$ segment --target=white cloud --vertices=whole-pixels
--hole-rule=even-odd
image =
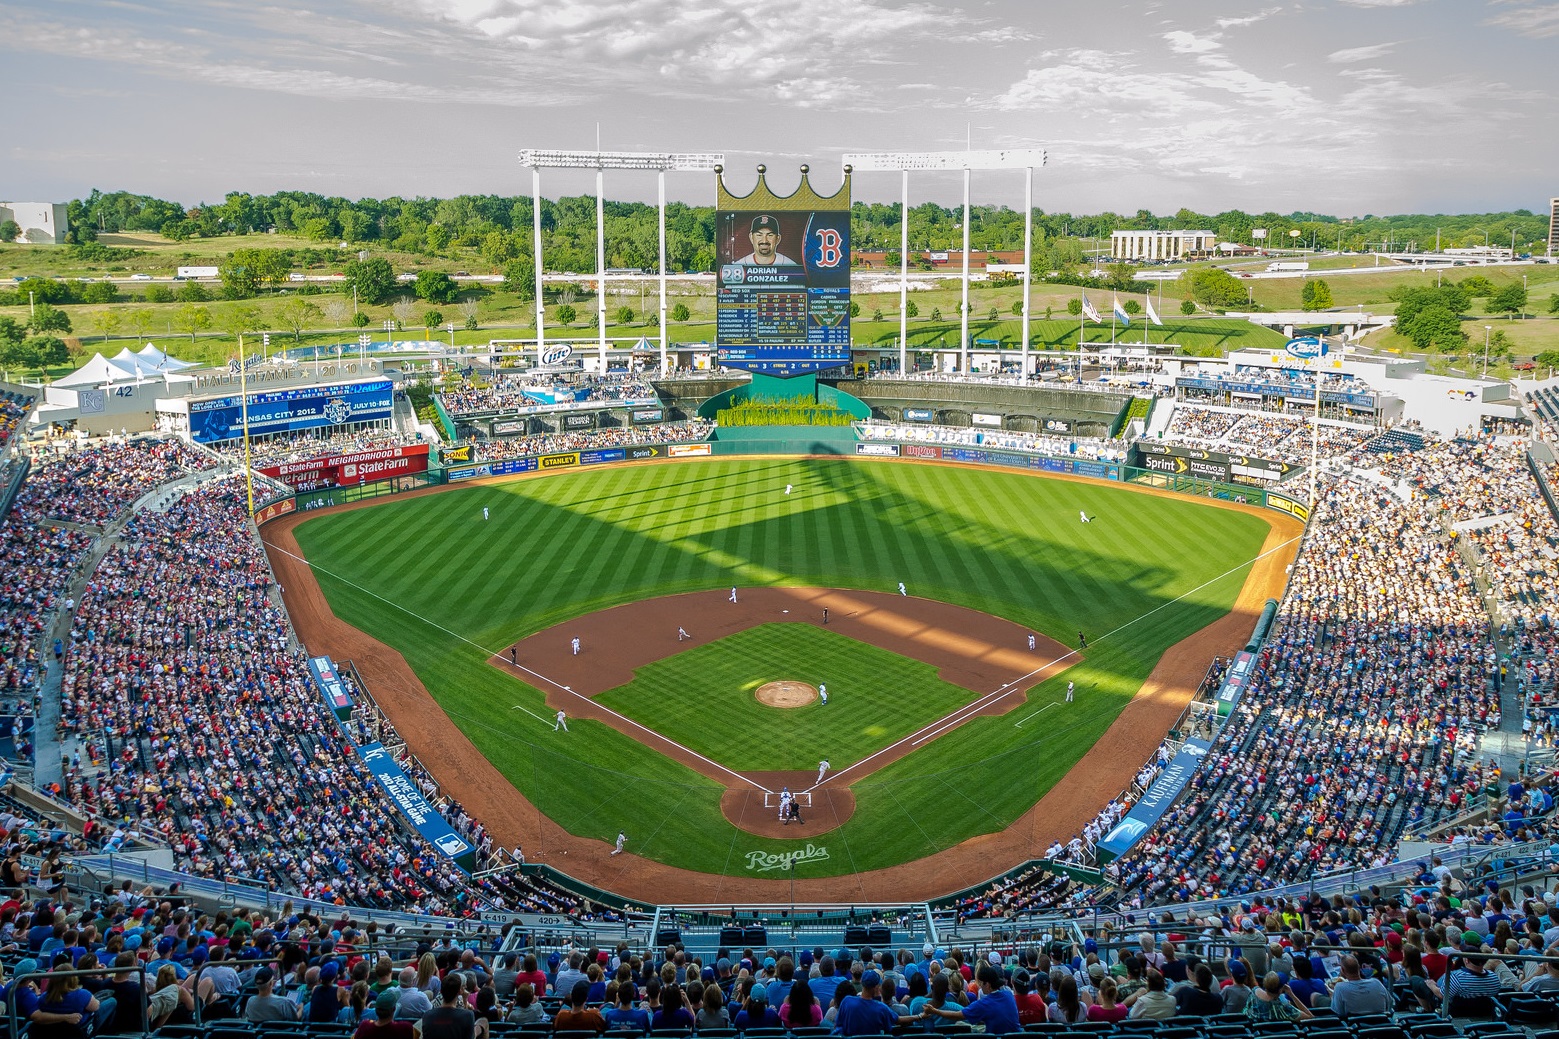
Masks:
[[[1248,16],[1232,17],[1225,17],[1217,19],[1215,23],[1220,29],[1224,29],[1248,26],[1259,22],[1279,12],[1282,7],[1272,7]]]
[[[1334,64],[1349,64],[1367,61],[1372,61],[1389,53],[1396,47],[1396,43],[1381,44],[1342,49],[1335,51],[1328,55],[1327,61]]]
[[[1522,35],[1534,38],[1542,38],[1559,35],[1559,3],[1541,3],[1519,6],[1491,17],[1485,24],[1512,30]]]
[[[1221,48],[1222,44],[1218,42],[1221,34],[1199,37],[1187,31],[1175,30],[1164,34],[1163,38],[1168,41],[1172,50],[1179,54],[1200,54]]]
[[[1357,7],[1370,8],[1405,7],[1418,3],[1421,0],[1338,0],[1342,3]]]

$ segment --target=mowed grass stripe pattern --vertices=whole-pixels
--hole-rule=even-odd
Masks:
[[[839,770],[943,717],[977,697],[973,692],[940,680],[934,667],[809,625],[778,623],[759,626],[638,669],[634,681],[595,698],[607,706],[736,772],[775,771],[815,766],[817,759],[826,758]],[[828,686],[830,703],[778,709],[758,702],[754,694],[762,684],[780,679]]]
[[[450,717],[539,808],[575,834],[611,839],[619,828],[655,837],[636,852],[699,871],[740,870],[746,852],[786,846],[734,831],[718,812],[719,786],[602,725],[580,721],[566,740],[513,704],[546,715],[540,692],[484,664],[488,652],[571,616],[650,596],[739,585],[798,584],[892,591],[903,580],[910,593],[991,612],[1073,645],[1079,628],[1090,635],[1089,659],[1032,691],[1035,706],[1060,699],[1067,678],[1078,681],[1079,702],[1046,712],[1043,724],[1014,726],[1017,715],[975,719],[856,785],[858,811],[838,837],[849,842],[854,868],[871,869],[904,861],[1008,824],[1065,774],[1127,703],[1165,648],[1227,612],[1268,529],[1259,518],[1190,501],[1134,493],[1108,485],[954,467],[825,459],[721,459],[575,472],[467,488],[309,519],[296,533],[336,614],[400,650]],[[977,783],[976,808],[961,799],[930,799],[928,778],[954,785]],[[797,868],[798,876],[834,875],[851,868],[840,855]],[[814,767],[823,750],[796,746],[794,768]]]

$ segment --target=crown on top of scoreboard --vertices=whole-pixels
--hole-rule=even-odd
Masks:
[[[850,173],[845,171],[840,188],[832,195],[820,195],[810,183],[808,165],[800,166],[801,180],[795,191],[788,195],[779,195],[768,186],[765,165],[757,166],[758,178],[755,186],[747,195],[736,195],[727,188],[724,168],[716,165],[717,183],[717,209],[804,211],[847,209],[850,203]]]

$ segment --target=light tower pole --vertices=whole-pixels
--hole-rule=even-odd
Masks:
[[[961,276],[962,299],[960,359],[962,368],[968,368],[969,216],[969,177],[972,170],[1022,169],[1026,172],[1025,208],[1025,278],[1023,327],[1025,368],[1028,337],[1028,280],[1030,273],[1032,241],[1032,171],[1047,164],[1044,149],[1011,149],[1006,150],[946,152],[895,152],[846,154],[841,161],[853,171],[896,171],[902,173],[901,227],[900,344],[900,370],[904,372],[907,349],[908,239],[907,221],[909,176],[910,171],[962,171],[964,175],[964,219],[963,236],[964,252]]]
[[[543,273],[541,238],[541,172],[543,168],[596,171],[597,213],[598,315],[600,360],[604,372],[606,365],[604,206],[602,195],[604,170],[654,171],[658,176],[659,297],[661,371],[668,370],[665,192],[665,172],[712,172],[725,161],[722,153],[651,153],[527,149],[520,152],[519,162],[532,170],[533,218],[533,253],[535,268],[538,363],[544,347]]]

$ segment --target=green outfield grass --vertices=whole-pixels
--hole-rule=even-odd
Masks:
[[[911,860],[1009,824],[1070,769],[1129,701],[1166,648],[1228,612],[1269,527],[1256,516],[1094,483],[958,467],[840,460],[767,458],[616,467],[460,489],[309,519],[296,532],[335,613],[400,651],[450,718],[541,810],[574,834],[609,840],[625,828],[637,853],[690,869],[743,875],[748,851],[783,851],[790,842],[755,837],[729,825],[718,810],[721,787],[601,723],[577,720],[567,737],[555,733],[541,693],[486,663],[498,648],[572,616],[651,596],[740,585],[832,586],[890,591],[903,579],[920,595],[996,614],[1075,646],[1079,628],[1091,636],[1088,659],[1030,691],[1030,710],[1061,699],[1067,679],[1077,682],[1078,700],[1021,726],[1025,713],[973,720],[854,785],[858,809],[848,823],[824,837],[831,857],[797,866],[798,876],[835,876]],[[775,763],[811,769],[823,752],[812,740],[776,752]],[[693,715],[711,726],[718,711],[705,706]],[[840,698],[857,695],[849,678],[836,687]],[[692,694],[701,680],[687,672],[681,679]],[[1076,520],[1080,509],[1097,518],[1085,527]]]
[[[932,666],[807,625],[778,623],[759,626],[636,670],[634,681],[595,698],[607,706],[730,769],[741,772],[795,769],[827,756],[835,770],[843,768],[949,714],[989,690],[970,691],[940,680]],[[763,683],[782,679],[829,686],[830,704],[784,709],[760,704],[753,693]]]

